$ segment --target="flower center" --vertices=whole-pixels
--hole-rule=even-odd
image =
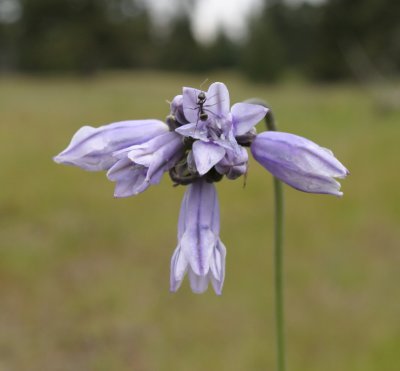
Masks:
[[[212,140],[216,140],[220,139],[224,140],[225,139],[225,135],[223,129],[221,121],[219,119],[215,119],[210,121],[209,121],[207,125],[207,137]]]

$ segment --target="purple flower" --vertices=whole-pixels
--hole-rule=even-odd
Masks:
[[[190,137],[196,140],[193,144],[193,155],[197,170],[200,175],[204,175],[213,167],[222,161],[222,166],[226,167],[226,157],[230,157],[228,161],[237,164],[243,159],[243,152],[235,137],[242,137],[247,133],[252,131],[254,126],[266,115],[268,109],[260,105],[244,103],[237,103],[230,108],[229,92],[224,84],[218,82],[210,85],[208,91],[204,93],[197,89],[189,88],[183,88],[183,109],[185,116],[190,123],[177,128],[175,131],[184,136]],[[198,98],[202,92],[206,98],[202,101]],[[206,118],[201,116],[202,112],[206,114]],[[236,155],[240,159],[233,159]]]
[[[210,85],[207,92],[191,88],[183,88],[183,94],[175,97],[170,104],[170,112],[165,123],[158,120],[143,120],[118,122],[96,128],[85,126],[77,131],[68,147],[53,159],[58,163],[77,166],[85,170],[94,171],[107,170],[107,178],[116,183],[114,197],[129,197],[145,191],[149,186],[159,183],[164,173],[168,171],[175,185],[188,185],[182,202],[178,226],[178,244],[172,256],[170,287],[172,292],[177,291],[186,273],[188,274],[192,291],[199,294],[206,291],[210,281],[217,295],[221,294],[224,280],[226,249],[219,236],[220,229],[219,208],[214,182],[218,182],[225,176],[229,179],[235,179],[248,172],[248,154],[245,147],[250,146],[252,154],[259,163],[282,181],[301,191],[316,193],[325,193],[341,196],[340,185],[334,178],[344,178],[348,173],[347,169],[334,157],[333,153],[304,138],[291,134],[279,132],[264,132],[258,135],[254,126],[267,115],[268,109],[261,105],[245,103],[237,103],[230,107],[229,92],[224,84],[218,82]]]
[[[82,127],[73,137],[69,146],[53,160],[58,163],[77,166],[85,170],[93,171],[108,170],[107,176],[112,181],[116,182],[114,197],[127,197],[143,192],[151,185],[159,183],[164,172],[173,167],[183,154],[183,145],[181,136],[174,132],[170,132],[168,125],[158,120],[134,120],[114,123],[96,128],[88,126]]]
[[[158,135],[168,132],[168,126],[164,123],[158,120],[135,120],[118,122],[96,128],[89,126],[85,126],[79,129],[73,137],[68,147],[58,155],[54,157],[54,161],[61,164],[77,166],[85,170],[94,171],[107,170],[118,160],[111,155],[116,151],[133,145],[140,144]]]
[[[312,193],[321,193],[342,196],[343,194],[340,190],[340,183],[333,178],[344,178],[349,174],[348,170],[336,159],[330,150],[321,147],[309,140],[299,136],[287,133],[279,132],[264,132],[256,136],[251,146],[251,151],[254,157],[259,163],[276,177],[291,186],[301,191]]]
[[[231,150],[227,150],[225,155],[222,159],[215,167],[216,171],[222,174],[226,175],[227,178],[233,180],[239,177],[247,172],[248,154],[245,148],[240,146],[238,154]]]
[[[189,185],[182,202],[178,226],[178,245],[172,257],[171,264],[171,271],[170,290],[173,292],[177,291],[180,286],[186,272],[188,272],[191,288],[194,293],[202,293],[207,290],[210,280],[216,293],[221,296],[225,273],[225,263],[226,249],[219,237],[219,208],[216,191],[214,185],[203,180],[199,180]]]
[[[132,146],[122,150],[114,152],[113,156],[119,160],[109,169],[107,175],[108,179],[116,182],[116,186],[114,194],[115,197],[128,197],[143,192],[151,185],[159,183],[163,174],[176,164],[183,154],[183,144],[180,136],[174,132],[167,132],[156,137],[142,144]]]

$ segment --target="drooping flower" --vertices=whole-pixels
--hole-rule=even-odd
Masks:
[[[189,185],[182,202],[178,226],[178,245],[171,259],[171,271],[170,290],[173,292],[177,291],[186,273],[188,273],[191,288],[194,293],[202,293],[207,290],[208,284],[211,280],[214,289],[217,294],[221,296],[225,273],[225,263],[226,249],[219,237],[220,226],[219,215],[219,208],[215,186],[201,179]]]
[[[68,147],[53,159],[56,163],[76,166],[85,170],[94,171],[108,170],[107,176],[112,181],[116,181],[115,197],[126,197],[138,194],[147,189],[150,185],[159,183],[164,172],[168,171],[179,160],[183,152],[183,146],[181,138],[177,133],[169,131],[170,127],[161,120],[137,120],[117,122],[96,128],[85,126],[78,130],[72,139]]]
[[[333,178],[345,178],[349,173],[347,169],[336,159],[331,151],[325,148],[319,146],[315,143],[305,138],[292,134],[272,131],[258,134],[251,145],[251,151],[254,157],[259,163],[276,177],[291,186],[301,191],[312,193],[317,193],[330,194],[338,196],[344,195],[340,190],[340,183]]]
[[[113,152],[129,147],[133,145],[140,144],[158,135],[168,132],[168,126],[160,120],[134,120],[132,121],[122,121],[98,127],[85,126],[79,129],[72,138],[68,147],[58,155],[54,157],[54,161],[60,164],[71,165],[79,167],[85,170],[94,171],[107,170],[118,160],[112,156]]]

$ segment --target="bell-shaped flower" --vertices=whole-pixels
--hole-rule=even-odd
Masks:
[[[205,180],[201,179],[188,186],[187,190],[182,201],[178,225],[178,245],[172,256],[171,265],[170,291],[174,292],[178,290],[187,271],[192,291],[196,293],[202,293],[207,290],[210,280],[215,291],[219,296],[222,292],[222,288],[225,274],[225,262],[226,250],[224,245],[219,238],[220,225],[219,220],[219,208],[215,186],[211,183],[207,183]]]
[[[226,175],[227,178],[233,180],[243,175],[247,172],[248,162],[248,154],[245,148],[240,146],[239,149],[240,152],[238,154],[233,151],[227,150],[225,155],[223,159],[215,166],[216,171],[221,174]]]
[[[109,180],[116,182],[114,197],[127,197],[135,195],[144,191],[151,185],[159,183],[163,174],[175,165],[182,156],[184,148],[181,136],[174,132],[167,132],[156,137],[142,144],[132,146],[122,150],[114,152],[113,156],[118,160],[107,172],[107,176]]]
[[[251,146],[251,150],[254,157],[261,165],[269,171],[277,178],[298,190],[311,193],[317,193],[330,194],[338,196],[344,195],[340,190],[340,183],[333,178],[345,178],[349,173],[347,169],[335,158],[332,152],[303,137],[287,133],[269,131],[257,135]]]
[[[134,120],[113,123],[96,128],[89,126],[85,126],[81,128],[76,132],[67,148],[58,155],[53,158],[55,162],[62,164],[77,166],[85,170],[93,171],[108,170],[118,160],[111,155],[116,151],[135,145],[143,143],[161,134],[167,133],[169,129],[166,124],[158,120]]]
[[[207,92],[192,88],[183,88],[183,110],[186,118],[190,123],[177,128],[175,131],[184,136],[197,139],[193,145],[193,154],[197,170],[201,176],[206,174],[210,169],[221,161],[226,156],[227,151],[231,151],[231,155],[242,156],[242,152],[238,143],[235,137],[241,137],[252,130],[255,125],[266,115],[268,109],[260,105],[245,103],[235,103],[230,110],[230,101],[228,89],[223,83],[218,82],[211,84]],[[201,115],[205,113],[205,117]]]

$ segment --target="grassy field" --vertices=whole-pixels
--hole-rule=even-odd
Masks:
[[[0,158],[1,166],[0,219],[0,371],[68,371],[105,370],[164,371],[244,371],[273,370],[275,364],[272,249],[273,233],[271,176],[255,162],[251,161],[246,189],[242,181],[218,183],[221,209],[221,236],[228,249],[226,280],[222,297],[216,297],[212,291],[200,296],[191,293],[186,282],[177,294],[169,294],[169,261],[176,244],[176,223],[184,187],[172,188],[169,178],[135,198],[114,200],[113,186],[102,173],[90,173],[54,164],[50,158],[66,147],[73,133],[84,124],[98,125],[126,119],[164,118],[168,112],[167,100],[179,93],[182,86],[199,86],[204,76],[170,75],[147,72],[134,74],[107,74],[90,79],[17,77],[0,79]],[[345,198],[305,194],[286,187],[285,287],[287,328],[288,371],[398,371],[400,366],[400,179],[399,164],[400,112],[381,111],[364,91],[354,86],[252,85],[234,75],[222,74],[209,79],[224,81],[230,89],[232,103],[256,96],[267,100],[272,107],[281,130],[303,135],[334,151],[337,156],[351,171],[351,176],[342,182]]]

